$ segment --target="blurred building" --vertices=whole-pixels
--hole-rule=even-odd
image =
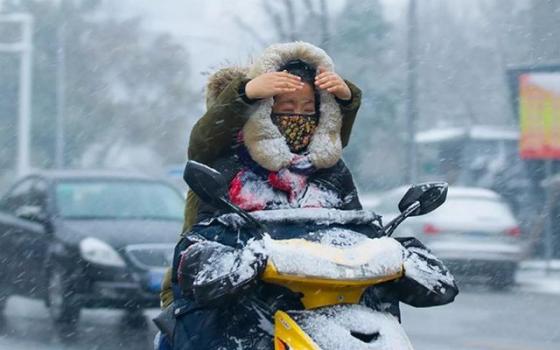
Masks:
[[[438,179],[446,181],[453,185],[482,187],[491,189],[499,193],[509,204],[520,221],[523,232],[528,235],[533,234],[537,236],[537,241],[542,243],[542,210],[546,200],[546,188],[541,185],[546,177],[545,162],[541,160],[522,160],[519,155],[519,131],[512,128],[478,125],[470,127],[438,128],[417,133],[415,140],[418,147],[418,174],[420,182]],[[551,210],[554,227],[552,246],[555,256],[560,256],[560,206],[556,205]],[[560,161],[552,161],[552,172],[560,175]],[[537,254],[542,254],[543,250],[542,244],[537,244],[536,249]]]
[[[419,148],[419,176],[424,179],[440,177],[453,184],[491,188],[498,188],[508,185],[517,187],[526,185],[527,177],[522,163],[518,155],[518,146],[519,132],[515,129],[503,127],[478,125],[470,127],[456,127],[431,129],[416,134],[415,141]]]
[[[476,125],[468,127],[459,127],[437,128],[416,133],[415,141],[418,147],[418,174],[421,181],[440,179],[448,182],[453,185],[480,187],[492,189],[504,197],[521,221],[529,220],[521,210],[523,203],[530,201],[532,184],[525,164],[518,156],[519,131],[513,128],[483,125]]]

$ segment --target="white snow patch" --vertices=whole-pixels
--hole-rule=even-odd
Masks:
[[[210,167],[205,164],[195,161],[191,160],[190,162],[205,169],[210,172],[216,175],[221,175],[218,171],[213,168]]]
[[[516,282],[522,290],[531,292],[560,295],[560,273],[557,269],[547,274],[546,270],[531,270],[519,269],[516,275]]]
[[[262,241],[251,240],[241,252],[234,250],[220,254],[215,254],[204,264],[204,268],[197,275],[193,283],[195,285],[202,285],[223,277],[228,275],[231,279],[232,284],[238,284],[248,280],[254,276],[256,272],[254,266],[257,258],[257,254],[263,254]],[[218,242],[208,241],[204,244],[212,245],[220,248],[224,247]]]
[[[549,261],[543,260],[527,260],[520,263],[520,267],[521,269],[532,270],[545,270],[548,268],[552,270],[559,271],[560,271],[560,260],[558,259],[553,259]]]
[[[274,336],[274,324],[264,311],[256,307],[256,305],[252,305],[254,306],[252,307],[254,311],[258,316],[258,323],[257,327],[262,330],[264,331],[271,336]]]
[[[534,84],[556,94],[560,94],[560,74],[555,72],[549,72],[545,73],[534,73],[526,74],[529,76],[529,80]]]
[[[442,288],[446,285],[454,285],[454,278],[449,271],[445,271],[445,273],[439,269],[436,265],[430,265],[426,259],[434,260],[438,260],[434,255],[423,249],[413,248],[408,248],[409,254],[404,260],[404,265],[405,275],[409,278],[413,279],[425,287],[434,292],[436,288]]]
[[[306,241],[302,239],[282,240],[274,240],[267,237],[264,242],[267,253],[279,272],[285,274],[333,279],[345,279],[360,280],[376,278],[394,275],[400,272],[402,268],[404,249],[401,244],[392,238],[387,237],[372,239],[352,231],[339,229],[329,233],[327,231],[320,243]],[[344,247],[338,243],[343,236],[346,241]]]
[[[340,305],[338,306],[315,310],[304,311],[291,313],[301,327],[317,344],[321,350],[338,350],[342,349],[363,350],[413,350],[412,346],[406,334],[396,318],[390,314],[378,312],[361,305]],[[353,336],[351,332],[357,332],[362,334],[371,335],[373,339],[366,342]]]
[[[256,207],[263,207],[268,204],[273,209],[291,208],[285,192],[277,191],[271,187],[267,180],[261,178],[252,172],[246,172],[244,175],[245,179],[239,198],[244,199],[244,203],[236,203],[243,209],[251,211]]]
[[[344,210],[321,208],[300,208],[296,209],[284,209],[256,211],[250,213],[259,222],[266,223],[297,223],[312,222],[318,225],[329,225],[338,224],[342,225],[349,224],[366,224],[373,223],[378,217],[375,213],[364,210]],[[239,227],[244,225],[245,221],[236,214],[225,214],[215,219],[210,219],[207,223],[211,223],[213,220],[217,220],[224,225],[235,227]]]
[[[348,229],[342,228],[330,228],[313,232],[312,235],[320,239],[320,243],[329,246],[333,246],[337,247],[344,246],[354,246],[362,242],[367,239],[367,237],[354,231]]]
[[[298,206],[305,208],[333,208],[340,207],[343,201],[338,194],[332,191],[322,189],[314,184],[310,183],[308,186],[306,191],[302,198],[298,200]]]
[[[501,126],[479,125],[470,127],[460,127],[438,128],[433,129],[420,132],[415,135],[415,142],[421,144],[426,144],[450,141],[463,139],[484,140],[505,140],[514,141],[519,138],[519,130]]]

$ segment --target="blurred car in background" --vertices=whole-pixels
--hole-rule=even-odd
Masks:
[[[408,218],[395,232],[395,237],[414,236],[424,243],[433,253],[444,261],[455,276],[460,280],[484,280],[494,287],[503,288],[510,286],[514,283],[515,274],[518,264],[524,255],[525,247],[521,240],[521,232],[517,221],[505,201],[496,193],[488,189],[450,186],[446,203],[433,212],[424,216]],[[383,216],[384,225],[398,215],[398,202],[409,187],[400,187],[383,194],[375,205],[365,208],[370,209]]]
[[[162,178],[169,182],[172,185],[178,189],[184,196],[186,198],[188,187],[183,178],[183,174],[185,166],[184,162],[175,164],[168,165],[162,175]]]
[[[163,181],[128,173],[77,171],[49,171],[30,175],[17,182],[0,200],[0,292],[0,300],[5,300],[9,294],[44,299],[59,330],[67,331],[75,327],[82,308],[106,307],[121,308],[141,316],[143,307],[159,307],[160,284],[166,267],[171,265],[173,250],[182,226],[184,199],[180,191]]]
[[[365,194],[360,193],[359,198],[360,202],[365,209],[371,209],[377,207],[380,203],[381,197],[384,193],[363,193]]]

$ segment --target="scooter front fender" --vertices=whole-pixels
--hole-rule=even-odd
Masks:
[[[396,318],[392,314],[376,311],[362,305],[351,304],[349,305],[340,305],[301,311],[278,311],[275,315],[275,350],[337,350],[342,349],[365,350],[414,350],[404,330]]]

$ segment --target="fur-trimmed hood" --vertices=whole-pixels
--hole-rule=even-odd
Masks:
[[[241,77],[251,79],[264,73],[277,71],[283,65],[291,60],[300,59],[316,67],[320,66],[328,70],[333,70],[334,66],[332,60],[324,50],[305,42],[293,42],[269,46],[255,61],[249,68],[233,67],[222,69],[210,77],[207,88],[207,105],[211,105],[217,97],[232,80]],[[274,98],[270,98],[260,101],[243,128],[244,142],[252,158],[261,166],[271,171],[277,171],[290,165],[294,157],[279,130],[273,123],[270,117]],[[341,157],[342,149],[340,134],[342,119],[340,108],[333,95],[325,91],[320,91],[320,117],[319,124],[308,147],[309,157],[314,166],[319,169],[333,167]]]

